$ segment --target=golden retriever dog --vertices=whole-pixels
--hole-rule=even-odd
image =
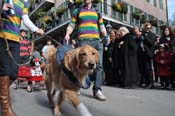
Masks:
[[[72,103],[75,108],[79,111],[82,116],[92,116],[83,103],[81,103],[79,98],[77,94],[81,87],[76,85],[76,84],[69,79],[68,75],[64,72],[64,68],[66,68],[73,76],[78,82],[82,84],[83,80],[85,79],[87,75],[95,69],[98,62],[98,56],[99,58],[98,51],[94,48],[90,46],[86,45],[69,51],[65,54],[62,64],[57,64],[56,59],[56,49],[52,47],[49,47],[46,54],[46,58],[48,62],[48,64],[46,65],[44,73],[45,81],[49,103],[54,106],[54,116],[59,116],[61,115],[60,110],[60,106],[63,101],[63,100],[67,100],[71,103]],[[57,101],[54,105],[53,98],[55,91],[59,91],[59,94],[57,98]]]

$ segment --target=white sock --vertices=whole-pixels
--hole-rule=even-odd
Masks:
[[[80,112],[81,116],[92,116],[92,114],[91,114],[83,103],[80,103],[77,107],[78,111]]]

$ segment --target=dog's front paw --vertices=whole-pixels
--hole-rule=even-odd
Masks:
[[[56,112],[55,111],[54,116],[61,116],[61,113],[60,112]]]
[[[92,116],[92,114],[91,114],[83,103],[80,103],[77,107],[78,111],[79,111],[81,116]]]
[[[61,113],[58,107],[56,106],[54,109],[54,116],[61,116]]]

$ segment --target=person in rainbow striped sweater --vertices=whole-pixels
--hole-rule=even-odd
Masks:
[[[30,29],[30,30],[39,34],[43,34],[44,33],[42,29],[40,29],[34,25],[28,16],[28,9],[27,11],[28,5],[28,1],[26,0],[4,0],[3,3],[2,11],[0,15],[0,23],[2,24],[0,27],[0,55],[1,53],[0,62],[0,96],[1,112],[1,116],[16,116],[16,114],[12,109],[10,99],[10,92],[9,87],[11,82],[16,79],[18,70],[18,66],[14,63],[6,50],[7,49],[7,45],[9,45],[9,48],[13,55],[14,59],[17,63],[19,63],[20,47],[20,43],[19,45],[20,38],[19,33],[20,31],[21,21],[23,21],[24,25]],[[7,39],[7,44],[6,42]]]
[[[106,99],[102,92],[102,69],[103,71],[102,63],[103,45],[100,38],[100,32],[101,32],[104,38],[109,44],[110,40],[107,34],[107,32],[105,26],[103,22],[102,15],[95,10],[92,5],[92,0],[84,0],[83,6],[79,9],[75,9],[72,14],[71,22],[69,24],[66,31],[65,40],[66,41],[68,42],[70,38],[70,35],[73,31],[76,25],[77,25],[78,29],[77,31],[78,33],[78,44],[76,45],[80,46],[87,45],[87,44],[93,47],[98,50],[99,54],[99,63],[96,70],[94,74],[90,75],[89,76],[86,81],[86,86],[89,87],[90,87],[90,81],[94,81],[93,94],[96,99],[103,101],[107,100]]]

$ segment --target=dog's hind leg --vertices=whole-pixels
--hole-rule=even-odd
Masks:
[[[61,116],[60,108],[61,104],[64,99],[64,95],[63,91],[60,91],[57,102],[54,109],[54,116]]]
[[[68,97],[68,98],[70,101],[79,112],[81,116],[92,116],[92,115],[88,110],[84,104],[80,102],[79,98],[76,92],[74,91],[68,90],[67,89],[66,94]]]

